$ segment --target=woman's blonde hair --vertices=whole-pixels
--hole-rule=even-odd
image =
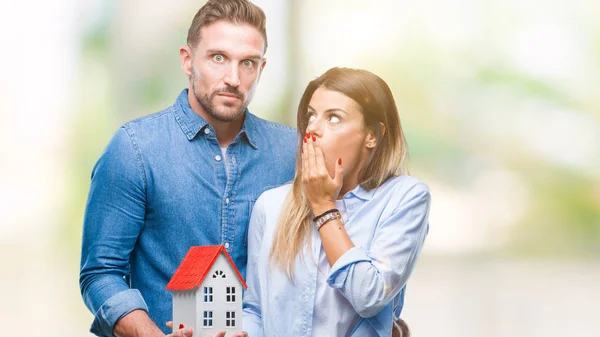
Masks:
[[[377,145],[359,172],[358,177],[359,185],[366,190],[370,190],[379,186],[392,177],[407,173],[402,169],[407,154],[406,142],[392,93],[387,84],[379,77],[368,71],[364,70],[345,68],[332,68],[316,79],[309,83],[301,99],[297,113],[297,126],[299,135],[304,135],[306,131],[308,120],[307,112],[309,104],[314,92],[321,87],[341,93],[352,99],[359,105],[364,121],[365,128],[375,134],[377,139]],[[294,261],[305,244],[310,245],[311,222],[313,215],[302,190],[302,160],[301,155],[302,137],[299,137],[296,161],[296,171],[292,189],[285,199],[283,208],[276,229],[270,257],[272,262],[281,267],[293,282]]]

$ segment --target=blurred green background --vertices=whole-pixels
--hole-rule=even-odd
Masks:
[[[600,304],[600,18],[599,0],[536,0],[376,1],[256,0],[268,15],[269,59],[250,110],[259,116],[294,126],[295,109],[306,84],[332,66],[362,67],[381,76],[392,87],[409,144],[411,174],[427,182],[432,192],[431,228],[424,251],[408,286],[404,315],[415,336],[600,336],[595,312]],[[92,168],[114,131],[124,122],[168,107],[188,82],[179,67],[178,48],[184,44],[189,23],[204,1],[37,0],[0,3],[0,273],[0,323],[4,336],[87,336],[92,317],[79,296],[78,275],[82,221]]]

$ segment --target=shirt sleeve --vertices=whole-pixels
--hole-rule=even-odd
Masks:
[[[260,280],[258,272],[258,264],[265,222],[265,218],[263,202],[263,197],[259,197],[252,211],[248,232],[248,261],[246,275],[247,289],[244,295],[243,304],[243,318],[242,327],[244,331],[248,332],[248,337],[261,337],[264,335],[263,330],[262,317]]]
[[[396,202],[395,208],[389,217],[383,218],[377,226],[369,251],[359,247],[353,247],[339,258],[332,267],[327,281],[330,286],[339,290],[344,297],[350,302],[360,316],[366,318],[374,316],[392,300],[404,286],[413,268],[426,236],[429,225],[428,221],[430,202],[430,195],[426,185],[419,183],[409,188],[405,194],[399,198],[391,198]]]
[[[112,331],[115,323],[126,314],[137,309],[148,310],[142,295],[138,290],[130,288],[126,279],[128,277],[130,256],[144,223],[146,204],[146,182],[143,166],[135,144],[126,128],[122,127],[115,134],[93,169],[89,194],[84,218],[80,274],[80,288],[85,304],[95,316],[90,331],[99,336],[113,336]]]

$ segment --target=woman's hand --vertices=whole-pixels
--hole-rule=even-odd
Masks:
[[[316,138],[308,133],[304,136],[302,152],[302,180],[304,184],[304,191],[305,195],[314,215],[318,215],[330,209],[335,208],[335,201],[339,194],[342,187],[343,177],[343,170],[341,164],[341,158],[336,161],[334,177],[332,178],[329,174],[326,167],[323,153],[321,148],[316,142]]]

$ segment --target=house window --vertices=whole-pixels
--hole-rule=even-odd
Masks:
[[[204,311],[203,314],[203,327],[212,327],[213,325],[213,312],[211,311]]]
[[[211,287],[203,287],[204,302],[206,303],[210,303],[213,302],[213,288]]]
[[[218,278],[219,277],[225,279],[223,278],[227,278],[226,277],[225,273],[221,270],[216,270],[213,275],[212,277],[214,278]]]
[[[226,287],[226,302],[228,303],[232,303],[236,302],[235,290],[236,288],[232,286],[233,287]]]
[[[227,311],[226,314],[226,327],[235,327],[235,311]]]

